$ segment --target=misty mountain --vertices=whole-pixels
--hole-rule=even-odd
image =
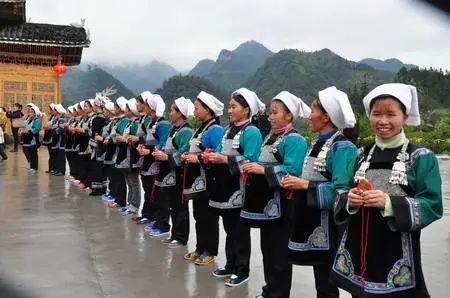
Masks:
[[[201,76],[211,82],[218,87],[224,90],[233,90],[238,88],[252,76],[256,70],[264,64],[267,58],[274,54],[263,45],[255,41],[247,41],[231,51],[225,49],[220,52],[218,57],[214,63],[212,60],[201,60],[193,69],[189,74]]]
[[[142,65],[132,65],[118,66],[102,65],[101,67],[121,81],[128,88],[136,94],[146,90],[153,91],[162,86],[162,83],[169,78],[179,73],[176,69],[166,63],[154,60],[149,63]]]
[[[383,61],[383,60],[371,58],[367,58],[359,61],[358,63],[360,63],[368,65],[375,69],[385,71],[396,73],[403,67],[407,69],[417,68],[419,66],[412,64],[405,64],[401,61],[399,59],[393,58],[387,59]]]
[[[85,71],[75,67],[70,69],[62,78],[62,90],[63,104],[67,106],[88,98],[94,98],[96,93],[101,91],[106,88],[114,85],[114,89],[118,89],[118,93],[114,95],[112,99],[115,99],[120,96],[130,98],[134,96],[132,91],[131,91],[112,75],[98,67],[91,68]]]

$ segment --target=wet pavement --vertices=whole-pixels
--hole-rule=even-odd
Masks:
[[[120,298],[169,297],[249,297],[259,294],[264,283],[261,254],[259,248],[259,234],[257,230],[252,230],[252,251],[250,281],[238,288],[227,288],[222,281],[211,278],[210,272],[217,265],[225,265],[224,246],[225,233],[221,229],[219,255],[215,264],[200,267],[185,261],[182,255],[195,247],[194,221],[191,219],[191,239],[187,247],[168,249],[160,243],[160,239],[152,238],[144,233],[143,227],[134,224],[115,210],[109,209],[101,199],[90,197],[63,179],[45,174],[47,153],[41,149],[40,156],[40,171],[34,175],[25,172],[25,159],[22,153],[17,154],[11,153],[7,162],[0,162],[0,297],[116,297]],[[422,238],[423,268],[431,297],[448,297],[450,292],[450,161],[441,161],[445,198],[445,217],[423,231]],[[291,297],[315,297],[314,283],[311,267],[294,267],[293,282]],[[351,297],[346,293],[342,292],[341,297]]]

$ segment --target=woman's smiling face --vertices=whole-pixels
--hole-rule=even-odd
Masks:
[[[372,131],[379,137],[383,139],[388,139],[400,133],[408,118],[401,103],[398,100],[391,97],[384,98],[379,98],[374,100],[371,106],[369,118]]]

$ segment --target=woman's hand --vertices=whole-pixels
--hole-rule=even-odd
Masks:
[[[132,135],[128,137],[128,142],[132,141],[130,142],[135,142],[139,141],[139,137],[137,136]]]
[[[205,155],[210,163],[217,164],[226,164],[228,163],[228,159],[227,156],[218,153],[212,152],[208,153],[204,153],[203,155]]]
[[[256,163],[252,163],[248,162],[250,163],[246,163],[241,166],[241,172],[245,175],[254,174],[259,175],[263,175],[265,174],[265,170],[263,166]]]
[[[373,207],[381,209],[384,209],[386,201],[386,193],[380,190],[369,190],[362,192],[361,196],[364,202],[363,205],[365,207]]]
[[[309,185],[309,181],[305,179],[289,175],[286,175],[282,178],[281,183],[281,187],[282,187],[289,190],[303,190],[307,189]]]
[[[360,189],[356,188],[351,188],[348,194],[348,203],[350,207],[354,207],[355,208],[363,206],[364,202],[364,201],[361,195],[362,193],[362,191]]]
[[[103,137],[99,135],[96,135],[95,138],[96,141],[102,142],[103,141]]]
[[[125,143],[127,142],[127,138],[124,137],[120,135],[117,135],[116,137],[116,141],[120,143]]]
[[[164,152],[160,150],[156,150],[152,152],[152,154],[155,158],[157,160],[164,161],[168,160],[168,155]]]
[[[191,164],[198,163],[199,163],[199,160],[197,155],[195,154],[188,153],[184,153],[182,156],[183,161],[187,163],[193,163]]]

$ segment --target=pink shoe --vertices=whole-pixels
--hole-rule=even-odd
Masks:
[[[81,182],[78,180],[73,180],[72,182],[75,184],[79,184]]]

